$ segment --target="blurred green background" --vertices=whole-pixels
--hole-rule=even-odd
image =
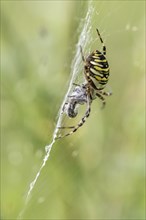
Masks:
[[[91,17],[91,35],[93,42],[87,49],[91,50],[101,47],[95,31],[98,26],[107,47],[107,55],[111,71],[109,86],[113,92],[113,96],[107,98],[107,107],[101,111],[99,100],[93,102],[91,115],[84,126],[73,135],[69,137],[56,142],[52,149],[50,157],[39,178],[34,189],[30,200],[26,208],[22,219],[144,219],[144,97],[145,29],[144,22],[145,14],[144,9],[145,1],[95,1],[91,2],[85,1],[1,1],[1,105],[2,109],[1,114],[1,211],[1,219],[16,219],[20,211],[24,206],[25,197],[30,183],[34,178],[42,162],[45,152],[44,146],[51,141],[56,121],[57,114],[68,86],[70,75],[70,66],[75,53],[75,48],[81,28],[78,28],[84,20],[86,13],[89,9],[89,5],[93,7],[94,11]]]

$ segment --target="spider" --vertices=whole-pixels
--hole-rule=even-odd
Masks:
[[[89,117],[91,110],[91,104],[94,99],[98,97],[102,100],[103,106],[104,107],[106,103],[105,100],[104,96],[109,96],[113,93],[109,92],[105,92],[104,89],[108,81],[109,75],[109,65],[106,58],[106,46],[105,46],[98,29],[96,29],[97,33],[102,45],[102,53],[98,50],[93,51],[89,56],[85,59],[82,48],[80,45],[80,49],[82,60],[84,63],[84,69],[85,83],[81,84],[82,85],[76,84],[74,83],[75,87],[72,93],[69,97],[68,95],[68,100],[63,107],[63,113],[66,113],[68,117],[73,118],[77,116],[78,112],[77,110],[80,104],[81,105],[86,104],[87,107],[84,115],[80,121],[76,126],[63,127],[63,126],[57,128],[60,129],[71,129],[71,131],[62,136],[60,135],[55,139],[59,139],[68,136],[72,134],[78,130],[85,122],[88,117]]]

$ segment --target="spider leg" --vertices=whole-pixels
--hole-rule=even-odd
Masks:
[[[105,98],[101,95],[100,91],[99,93],[96,93],[96,97],[97,95],[102,101],[102,108],[104,108],[106,103]]]
[[[80,86],[80,84],[75,83],[71,83],[76,86]]]
[[[112,92],[106,92],[104,90],[102,94],[106,96],[111,96],[112,94]]]
[[[98,90],[92,79],[90,78],[90,74],[88,72],[84,71],[84,74],[86,79],[91,86],[92,87],[96,90]],[[94,75],[93,77],[95,78]]]
[[[83,124],[87,121],[85,120],[89,117],[91,110],[91,101],[89,101],[89,97],[88,96],[87,107],[87,108],[84,116],[77,125],[77,126],[62,127],[57,127],[60,129],[64,129],[68,128],[71,129],[69,128],[73,129],[73,130],[66,134],[61,136],[62,135],[60,135],[54,139],[61,139],[62,138],[70,135],[77,131],[82,125],[83,127]]]
[[[112,92],[107,92],[99,90],[98,91],[96,94],[96,96],[97,96],[101,99],[103,104],[102,108],[104,108],[106,103],[105,100],[106,99],[102,96],[111,96],[112,94]]]
[[[67,127],[63,126],[59,126],[58,129],[72,129],[76,126],[69,126]]]
[[[103,47],[103,54],[106,55],[106,46],[105,46],[101,36],[98,29],[96,29],[98,35]]]
[[[99,93],[106,96],[111,96],[112,94],[112,92],[108,92],[102,91],[99,90]]]
[[[83,62],[85,62],[85,60],[82,48],[80,45],[81,58],[82,57]]]

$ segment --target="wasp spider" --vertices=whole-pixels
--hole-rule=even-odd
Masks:
[[[77,116],[78,112],[77,110],[80,104],[81,105],[86,104],[87,107],[84,115],[80,121],[76,126],[63,127],[63,126],[57,128],[60,129],[71,129],[71,131],[70,131],[64,135],[60,135],[55,139],[59,139],[63,137],[68,136],[72,134],[78,130],[85,122],[88,117],[89,117],[91,110],[91,104],[93,100],[97,97],[98,97],[102,100],[103,106],[104,107],[106,102],[104,96],[108,96],[112,94],[110,92],[106,92],[103,90],[105,87],[108,81],[109,77],[109,66],[108,62],[106,58],[106,47],[101,37],[98,29],[96,29],[100,40],[102,44],[102,51],[96,50],[91,53],[86,59],[84,56],[83,51],[81,45],[80,48],[81,54],[84,65],[84,69],[85,83],[84,83],[80,85],[74,83],[75,87],[71,95],[68,96],[68,99],[63,108],[63,112],[67,114],[70,118],[73,118]]]

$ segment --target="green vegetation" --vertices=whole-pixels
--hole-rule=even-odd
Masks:
[[[23,219],[101,219],[144,219],[144,85],[144,47],[145,32],[144,19],[144,1],[91,1],[94,10],[92,18],[91,36],[93,40],[88,51],[101,47],[100,43],[96,36],[95,28],[98,27],[107,47],[107,58],[110,64],[111,73],[108,90],[112,89],[113,95],[107,99],[107,105],[104,110],[100,110],[101,100],[94,101],[91,114],[85,125],[73,135],[55,143],[52,150],[51,155],[38,180],[24,214]],[[66,91],[70,74],[71,63],[74,56],[75,49],[79,34],[79,27],[88,9],[88,1],[1,1],[1,85],[2,89],[1,98],[1,123],[2,127],[1,132],[1,166],[1,219],[16,219],[23,206],[30,183],[34,178],[42,162],[45,152],[44,147],[51,141],[56,121],[56,117]]]

